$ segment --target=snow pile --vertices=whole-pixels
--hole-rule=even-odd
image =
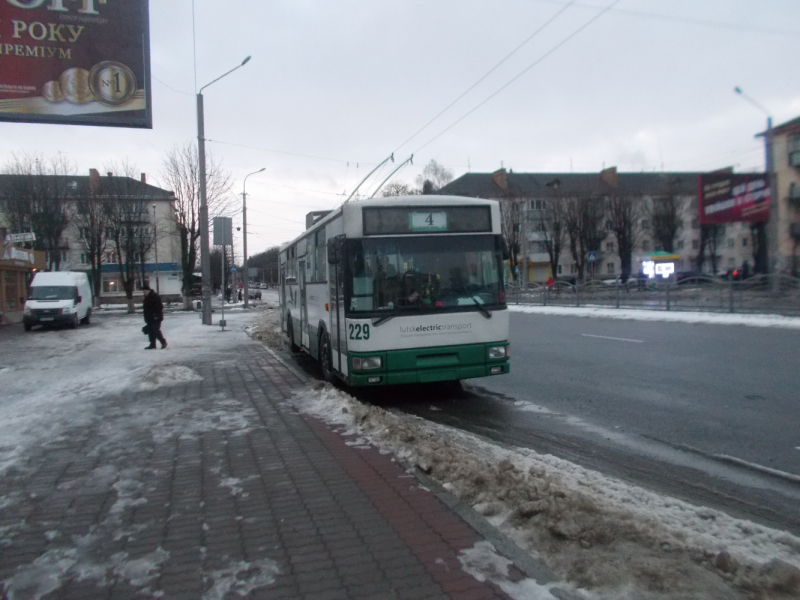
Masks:
[[[557,600],[546,586],[543,586],[528,578],[517,581],[513,581],[509,573],[509,567],[513,562],[497,554],[493,545],[485,541],[479,541],[472,548],[460,552],[459,559],[462,565],[463,570],[482,582],[488,581],[498,586],[510,597],[514,600]]]
[[[171,386],[188,383],[194,381],[199,381],[204,378],[188,366],[176,364],[166,364],[153,367],[146,375],[141,383],[140,388],[144,390],[151,390],[166,386]]]
[[[408,468],[418,467],[511,536],[559,576],[599,598],[671,598],[722,599],[754,597],[766,599],[796,599],[800,594],[800,539],[789,534],[732,518],[723,513],[664,497],[583,468],[563,460],[526,449],[507,449],[485,442],[478,437],[409,415],[390,413],[378,407],[364,405],[330,385],[320,383],[296,394],[293,402],[298,409],[344,427],[346,435],[366,437],[384,451],[394,453]]]
[[[268,346],[275,348],[281,348],[283,345],[283,335],[280,324],[280,310],[273,306],[267,305],[261,309],[257,323],[247,328],[245,332],[254,339],[263,341]]]
[[[800,329],[800,318],[776,315],[746,314],[729,314],[704,312],[649,310],[641,309],[626,309],[578,307],[508,305],[509,311],[522,313],[561,316],[592,317],[627,320],[673,322],[700,324],[742,325],[756,327],[774,327],[794,329]]]

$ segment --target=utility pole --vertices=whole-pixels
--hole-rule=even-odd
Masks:
[[[258,169],[259,170],[249,174],[244,178],[243,187],[243,256],[243,282],[244,304],[245,309],[249,307],[249,272],[248,263],[247,240],[247,232],[246,185],[247,178],[252,175],[259,173],[265,170],[265,168]]]

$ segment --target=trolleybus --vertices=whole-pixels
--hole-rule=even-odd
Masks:
[[[503,280],[504,241],[501,234],[500,208],[497,201],[449,196],[408,196],[347,202],[310,225],[302,235],[280,249],[280,301],[282,329],[292,350],[305,352],[320,362],[325,379],[340,378],[353,387],[457,380],[509,373],[509,320]]]

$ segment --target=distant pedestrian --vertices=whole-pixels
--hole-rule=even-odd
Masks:
[[[159,296],[154,290],[150,289],[149,285],[145,284],[142,289],[144,294],[143,305],[143,313],[150,342],[150,345],[144,349],[156,349],[156,340],[160,341],[162,349],[166,348],[167,342],[161,332],[161,324],[163,320],[163,304]]]
[[[553,289],[555,280],[554,280],[553,276],[549,277],[546,283],[548,289]]]
[[[231,302],[232,290],[232,288],[229,284],[226,288],[225,296],[226,300],[229,304]]]

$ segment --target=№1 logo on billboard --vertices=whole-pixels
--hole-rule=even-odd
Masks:
[[[0,121],[72,124],[151,128],[148,0],[0,0]]]

